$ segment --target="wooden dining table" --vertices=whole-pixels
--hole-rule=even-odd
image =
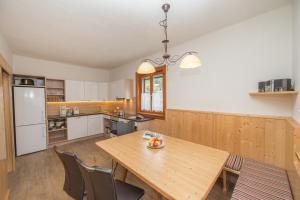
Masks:
[[[214,185],[222,170],[230,153],[224,151],[198,144],[165,135],[161,135],[165,144],[164,148],[158,149],[151,149],[147,147],[147,140],[142,138],[144,131],[138,131],[129,134],[100,141],[96,143],[99,147],[109,154],[119,164],[146,183],[164,197],[171,200],[175,199],[182,200],[196,200],[205,199]]]

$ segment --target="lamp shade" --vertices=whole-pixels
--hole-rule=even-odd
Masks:
[[[154,73],[155,71],[155,67],[150,62],[146,61],[142,62],[137,71],[138,74],[147,74]]]
[[[182,68],[188,69],[189,68],[196,68],[201,66],[202,64],[200,58],[193,54],[187,54],[182,60],[179,67]]]

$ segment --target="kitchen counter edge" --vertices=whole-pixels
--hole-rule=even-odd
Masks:
[[[53,114],[52,116],[50,115],[46,117],[51,120],[52,119],[66,118],[79,117],[84,116],[99,115],[99,114],[106,115],[118,118],[132,121],[137,122],[144,122],[154,120],[154,118],[150,118],[146,117],[145,118],[140,120],[134,119],[130,119],[127,117],[116,116],[110,113],[102,112],[99,112],[95,113],[82,113],[77,115],[73,115],[64,117],[57,115],[54,116]],[[133,116],[132,114],[131,116]]]

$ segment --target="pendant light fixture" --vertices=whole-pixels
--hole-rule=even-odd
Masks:
[[[187,52],[180,56],[176,55],[175,56],[171,56],[168,52],[168,43],[169,43],[167,30],[168,26],[168,21],[167,14],[170,8],[170,4],[163,4],[162,9],[164,11],[165,15],[165,19],[158,24],[164,28],[165,38],[162,42],[164,46],[164,53],[162,57],[163,58],[156,58],[155,60],[147,59],[143,60],[139,67],[137,71],[137,73],[141,74],[145,74],[154,73],[155,71],[155,66],[160,66],[165,65],[167,66],[171,64],[175,64],[179,61],[181,61],[179,67],[182,68],[189,69],[199,67],[201,66],[201,61],[197,55],[199,54],[195,51],[191,51]]]

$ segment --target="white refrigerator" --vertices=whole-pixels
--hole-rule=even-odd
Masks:
[[[47,146],[45,116],[45,92],[44,88],[22,87],[14,87],[14,102],[15,122],[16,144],[16,152],[17,156],[35,152],[45,150]]]

